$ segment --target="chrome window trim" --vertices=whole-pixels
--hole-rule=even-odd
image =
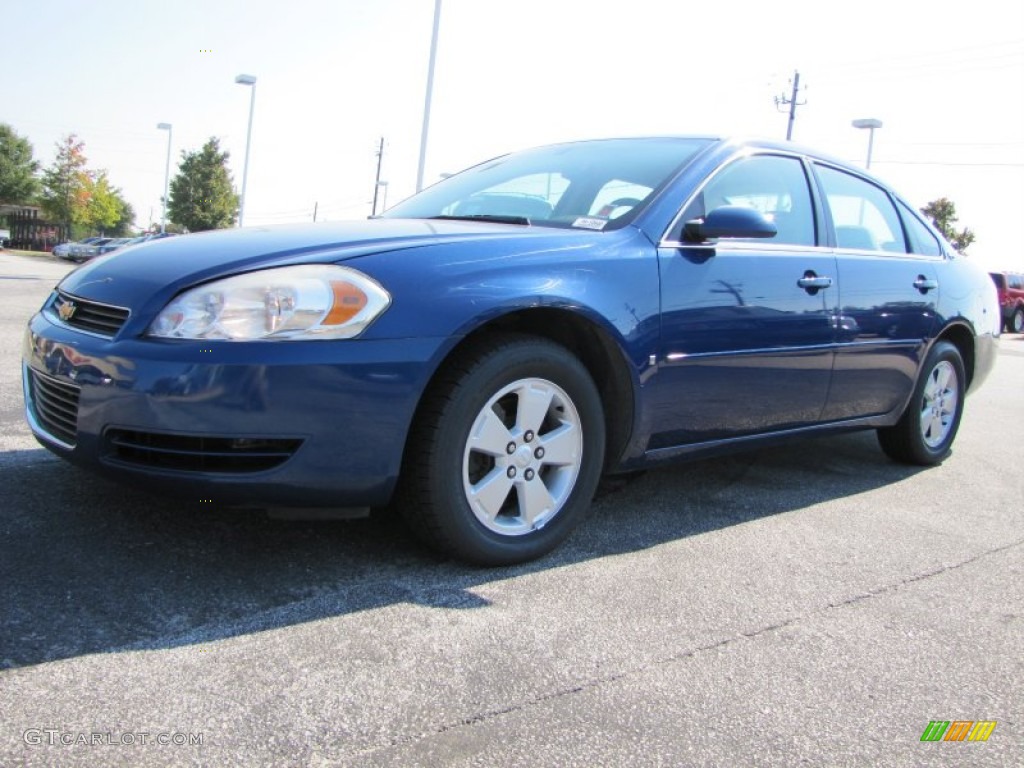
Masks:
[[[680,248],[738,251],[774,252],[787,253],[809,253],[817,255],[829,253],[835,250],[825,246],[795,245],[762,241],[722,239],[713,242],[697,243],[678,241],[665,241],[659,244],[659,248],[681,249]]]

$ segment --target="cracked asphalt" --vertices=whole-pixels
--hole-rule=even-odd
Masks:
[[[652,471],[596,502],[587,523],[554,555],[521,567],[484,570],[437,559],[417,546],[398,520],[385,514],[348,522],[293,522],[168,500],[97,479],[60,461],[35,444],[22,418],[19,359],[22,327],[66,267],[48,258],[0,257],[0,766],[296,765],[323,766],[947,766],[1020,766],[1024,752],[1024,478],[1020,441],[1024,418],[1024,337],[1004,336],[997,370],[969,401],[954,453],[941,467],[923,470],[888,463],[868,432]],[[987,742],[920,742],[930,720],[997,721]]]

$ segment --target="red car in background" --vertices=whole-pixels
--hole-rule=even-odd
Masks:
[[[1024,333],[1024,274],[1008,272],[992,272],[990,274],[997,288],[998,296],[1004,327],[1007,332]]]

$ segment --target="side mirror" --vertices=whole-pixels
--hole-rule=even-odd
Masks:
[[[710,239],[725,238],[770,238],[777,234],[776,225],[755,209],[742,206],[721,206],[708,213],[704,219],[695,219],[684,223],[684,239],[689,242],[702,242]]]

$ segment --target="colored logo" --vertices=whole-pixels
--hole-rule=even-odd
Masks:
[[[74,302],[68,301],[62,303],[58,309],[58,313],[61,319],[66,322],[73,316],[77,308]]]
[[[997,724],[997,721],[930,721],[919,740],[924,741],[987,741]]]

